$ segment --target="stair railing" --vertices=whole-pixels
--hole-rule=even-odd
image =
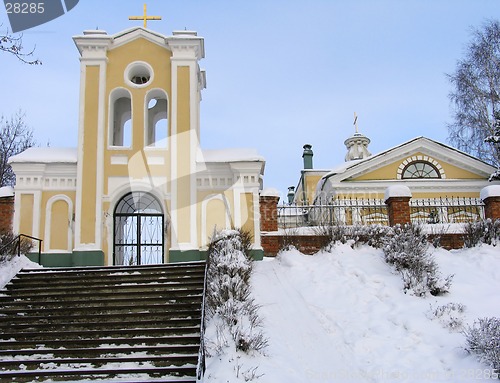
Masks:
[[[197,373],[197,378],[199,382],[204,375],[206,368],[206,354],[204,338],[205,328],[205,316],[206,296],[207,284],[208,268],[209,260],[207,259],[205,266],[204,284],[202,300],[201,315],[200,338],[200,345],[198,358]]]
[[[40,257],[41,253],[41,248],[43,240],[29,235],[23,234],[19,234],[6,244],[1,247],[0,250],[0,254],[7,248],[17,241],[15,248],[17,251],[17,255],[20,256],[21,254],[21,239],[22,237],[37,241],[38,241],[38,254]]]

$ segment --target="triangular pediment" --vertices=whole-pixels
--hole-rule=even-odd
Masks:
[[[494,167],[470,155],[446,145],[424,137],[419,137],[395,147],[369,157],[363,160],[345,164],[337,170],[331,172],[327,175],[333,182],[396,180],[401,179],[403,169],[412,162],[422,161],[431,163],[439,173],[441,179],[487,179],[494,170]]]
[[[111,43],[109,49],[111,50],[124,45],[141,38],[151,42],[168,49],[167,36],[161,34],[142,27],[135,27],[123,31],[111,36]]]

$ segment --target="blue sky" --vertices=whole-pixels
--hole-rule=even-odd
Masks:
[[[148,14],[163,16],[163,21],[150,21],[148,27],[163,34],[185,28],[198,31],[205,39],[206,58],[199,64],[207,70],[207,83],[201,106],[201,143],[203,148],[255,147],[266,159],[265,187],[276,187],[285,195],[288,186],[296,185],[302,165],[302,147],[306,142],[313,145],[315,168],[328,169],[342,162],[345,154],[344,140],[353,134],[353,113],[357,111],[360,131],[371,139],[370,152],[376,153],[421,135],[443,142],[447,140],[447,123],[452,121],[448,94],[452,88],[445,74],[452,73],[470,38],[471,27],[479,27],[486,19],[499,19],[500,5],[497,0],[301,0],[181,0],[157,0],[148,2]],[[142,14],[143,0],[82,0],[67,14],[41,26],[25,31],[23,37],[25,48],[30,49],[36,45],[36,55],[44,64],[37,67],[25,65],[4,54],[0,55],[0,114],[9,116],[21,108],[26,112],[28,124],[34,129],[37,140],[42,146],[49,142],[52,147],[77,146],[79,79],[79,54],[71,38],[87,29],[103,29],[112,34],[142,23],[128,20],[128,16]],[[0,7],[0,21],[4,30],[9,25],[4,7]]]

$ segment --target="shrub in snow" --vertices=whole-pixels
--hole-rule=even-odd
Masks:
[[[470,353],[476,354],[479,360],[493,369],[493,374],[500,378],[500,318],[491,317],[489,318],[481,318],[474,322],[473,326],[469,326],[464,332],[466,339],[466,345],[465,350]]]
[[[478,221],[465,224],[464,227],[464,245],[469,248],[477,246],[481,244],[486,244],[495,246],[500,243],[500,219],[496,219],[495,222],[488,218],[488,219]]]
[[[357,246],[365,244],[377,248],[382,248],[385,243],[385,239],[392,231],[390,227],[381,225],[357,225],[353,226],[341,225],[327,225],[318,227],[315,231],[317,235],[321,235],[326,237],[325,244],[322,249],[328,252],[337,243],[344,244],[352,240],[353,246]]]
[[[299,230],[296,228],[287,228],[289,229],[285,229],[282,235],[282,240],[279,251],[286,251],[298,248],[299,246],[299,241],[296,236],[299,234]]]
[[[248,233],[234,230],[229,230],[215,234],[208,249],[208,268],[206,298],[207,319],[215,322],[216,338],[214,346],[214,352],[219,353],[232,341],[236,350],[247,352],[254,350],[259,351],[266,347],[267,341],[261,330],[262,324],[258,314],[258,306],[251,297],[250,286],[250,280],[253,262],[250,256],[251,238]]]
[[[403,226],[398,225],[393,228],[393,234],[386,239],[386,243],[383,249],[386,262],[392,265],[401,275],[403,280],[405,293],[410,292],[418,296],[424,296],[429,293],[432,295],[441,295],[448,292],[452,281],[453,276],[451,275],[443,279],[439,271],[437,263],[429,252],[429,244],[426,235],[420,226],[407,224]]]
[[[18,254],[18,246],[20,246],[20,253],[25,254],[29,253],[33,249],[33,244],[31,240],[27,238],[21,237],[20,241],[14,240],[16,236],[12,232],[8,232],[1,235],[0,238],[0,264],[9,261]]]
[[[437,319],[444,327],[452,331],[457,331],[462,329],[463,325],[464,315],[466,307],[463,304],[451,302],[447,304],[435,307],[430,309],[428,316],[431,320]]]

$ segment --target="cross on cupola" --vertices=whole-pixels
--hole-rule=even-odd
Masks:
[[[370,142],[370,139],[359,132],[358,121],[358,117],[355,111],[354,114],[354,120],[353,124],[355,128],[355,134],[344,141],[348,152],[345,157],[345,162],[350,161],[363,159],[368,157],[372,154],[368,150],[368,146]]]
[[[143,12],[144,11],[142,16],[131,16],[130,15],[129,20],[143,20],[144,24],[144,28],[147,28],[147,21],[150,20],[160,20],[163,18],[160,16],[148,16],[147,13],[147,4],[144,4],[143,8]]]

